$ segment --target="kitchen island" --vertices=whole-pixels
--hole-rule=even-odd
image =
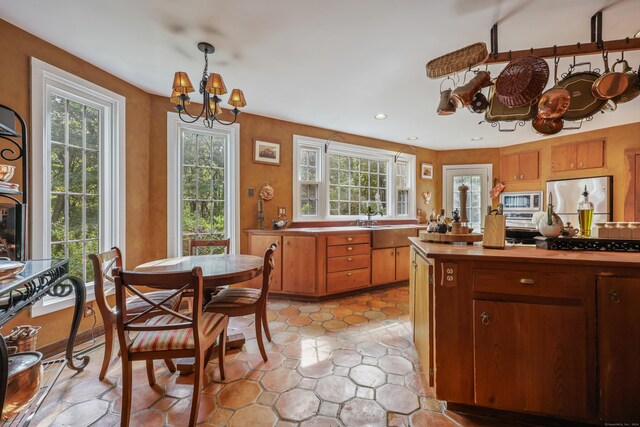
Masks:
[[[504,250],[484,249],[481,245],[461,246],[428,243],[410,237],[412,271],[410,285],[411,320],[414,326],[414,339],[420,360],[439,399],[449,402],[452,408],[470,406],[594,423],[613,422],[640,422],[640,364],[636,361],[640,350],[640,254],[541,250],[531,247],[508,247]]]

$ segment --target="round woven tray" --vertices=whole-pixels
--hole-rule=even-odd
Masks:
[[[547,62],[543,59],[531,56],[525,56],[513,60],[509,63],[497,78],[495,89],[499,100],[508,107],[519,107],[529,105],[535,101],[542,93],[548,81],[549,75],[549,68]]]
[[[463,71],[481,64],[487,60],[489,54],[485,43],[479,42],[454,51],[433,59],[426,64],[426,73],[428,77],[433,79],[445,76],[456,72]]]

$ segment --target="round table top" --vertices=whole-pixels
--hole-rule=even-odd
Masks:
[[[262,273],[264,259],[258,256],[235,254],[228,255],[204,255],[179,257],[157,260],[145,263],[136,267],[134,271],[143,272],[164,273],[182,271],[189,271],[196,267],[201,267],[205,286],[220,286],[249,280],[257,276]]]

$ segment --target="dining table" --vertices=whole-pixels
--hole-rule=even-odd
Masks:
[[[262,274],[264,262],[263,257],[239,254],[225,254],[221,255],[206,255],[182,256],[155,260],[139,265],[134,270],[138,272],[167,273],[191,270],[195,267],[200,267],[203,275],[203,286],[205,290],[205,295],[211,295],[218,288],[250,280]],[[193,370],[194,358],[183,358],[176,363],[177,368],[182,375],[190,374]],[[241,348],[245,342],[245,336],[241,333],[229,335],[227,341],[227,349]]]

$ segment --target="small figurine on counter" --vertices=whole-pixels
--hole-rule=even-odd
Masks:
[[[443,207],[440,211],[440,213],[438,214],[436,219],[438,224],[446,224],[446,217],[445,210]]]
[[[566,227],[565,225],[561,233],[561,236],[566,237],[576,237],[580,234],[580,230],[574,227],[573,226],[570,222],[567,222]]]
[[[452,213],[452,218],[454,223],[456,223],[460,222],[460,214],[458,209],[455,209]]]

